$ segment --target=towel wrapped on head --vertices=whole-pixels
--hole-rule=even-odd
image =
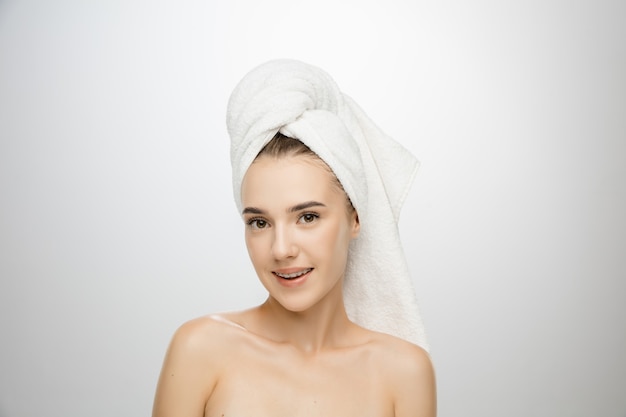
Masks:
[[[306,145],[328,165],[337,177],[358,213],[361,227],[359,237],[351,242],[344,285],[344,297],[347,313],[351,320],[366,328],[400,337],[428,349],[423,326],[397,227],[400,210],[418,167],[418,161],[406,149],[379,129],[352,99],[342,93],[328,74],[316,67],[295,60],[276,60],[264,64],[254,69],[243,78],[231,95],[228,106],[227,125],[231,141],[231,158],[234,196],[237,208],[242,211],[241,186],[245,173],[263,147],[279,132],[286,136],[298,139]]]

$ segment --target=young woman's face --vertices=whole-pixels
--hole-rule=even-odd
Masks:
[[[309,156],[290,156],[279,158],[261,156],[249,167],[242,184],[243,217],[246,224],[245,238],[248,251],[257,274],[270,295],[289,311],[303,311],[317,304],[331,293],[341,295],[341,284],[345,272],[349,242],[358,235],[359,225],[356,212],[349,210],[345,194],[336,184],[333,174],[318,161]]]

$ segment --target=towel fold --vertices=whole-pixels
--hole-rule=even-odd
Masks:
[[[316,67],[294,60],[275,60],[259,66],[246,75],[233,91],[228,104],[227,125],[231,141],[231,159],[235,202],[241,212],[241,185],[246,171],[259,152],[278,132],[300,140],[319,156],[335,173],[358,213],[361,226],[360,235],[351,242],[344,285],[344,297],[347,313],[351,320],[366,328],[400,337],[428,349],[423,326],[397,227],[400,211],[418,167],[417,159],[397,142],[382,132],[353,100],[341,92],[329,75]]]

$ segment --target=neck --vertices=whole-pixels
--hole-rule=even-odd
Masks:
[[[258,308],[268,335],[271,339],[281,343],[288,343],[304,353],[313,354],[326,349],[340,346],[352,324],[347,316],[341,292],[339,290],[339,297],[330,297],[334,302],[328,299],[324,300],[304,312],[294,312],[286,309],[272,297],[268,298],[265,303]]]

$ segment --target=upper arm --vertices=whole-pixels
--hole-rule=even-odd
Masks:
[[[211,358],[215,356],[211,351],[210,335],[206,325],[198,321],[193,321],[185,324],[179,328],[173,337],[165,357],[158,383],[153,408],[153,417],[203,417],[206,402],[216,382],[216,370],[212,367]]]
[[[436,388],[434,370],[429,355],[423,350],[417,346],[411,345],[403,355],[399,355],[400,363],[396,365],[396,369],[393,386],[394,386],[394,401],[395,417],[436,417]]]

